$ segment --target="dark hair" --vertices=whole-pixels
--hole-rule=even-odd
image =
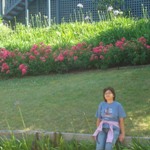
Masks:
[[[106,87],[108,88],[104,88],[103,91],[103,97],[106,103],[107,101],[105,98],[105,92],[109,90],[113,93],[114,96],[113,99],[115,102],[116,93],[115,95],[115,90],[111,87]]]

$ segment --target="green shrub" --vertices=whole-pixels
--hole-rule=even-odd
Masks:
[[[138,20],[130,18],[121,17],[117,17],[110,20],[88,23],[90,22],[85,22],[79,23],[81,22],[69,23],[63,23],[59,25],[54,24],[50,27],[41,27],[43,28],[37,27],[27,27],[21,24],[17,24],[15,28],[13,30],[7,27],[3,26],[2,27],[0,32],[3,31],[0,35],[0,40],[1,44],[0,47],[4,47],[12,51],[18,49],[19,51],[26,52],[30,50],[33,44],[37,44],[41,42],[43,42],[48,45],[51,45],[52,49],[56,50],[60,48],[66,48],[74,45],[80,43],[85,42],[88,44],[92,44],[94,47],[98,45],[100,41],[104,43],[104,44],[108,44],[112,43],[113,44],[118,40],[124,37],[128,40],[131,40],[136,39],[142,36],[144,36],[147,40],[150,45],[150,19],[140,19]]]

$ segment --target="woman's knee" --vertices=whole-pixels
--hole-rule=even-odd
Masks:
[[[105,149],[106,135],[103,131],[99,133],[97,137],[96,148],[96,150],[104,150]]]
[[[105,148],[105,150],[113,150],[113,143],[106,143]]]

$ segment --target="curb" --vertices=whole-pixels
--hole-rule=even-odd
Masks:
[[[93,140],[92,134],[88,134],[72,133],[56,132],[40,131],[32,130],[28,131],[20,130],[0,130],[0,137],[5,137],[9,138],[13,135],[17,138],[22,138],[20,137],[26,134],[27,135],[32,135],[36,137],[37,138],[41,138],[45,136],[49,136],[52,141],[55,141],[57,137],[61,137],[66,141],[74,140],[79,141],[84,141],[95,142],[95,140]],[[146,141],[150,141],[150,137],[136,137],[126,136],[124,142],[125,145],[129,145],[134,137],[134,139],[137,139],[141,141],[146,140]]]

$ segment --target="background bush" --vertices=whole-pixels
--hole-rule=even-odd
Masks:
[[[136,20],[136,19],[121,17],[117,17],[119,18],[114,18],[113,20],[109,20],[97,22],[88,23],[88,22],[63,23],[59,25],[54,24],[50,27],[41,28],[31,27],[27,27],[21,24],[17,24],[13,31],[8,27],[3,27],[7,29],[5,29],[1,28],[2,31],[5,30],[5,32],[1,32],[0,36],[0,40],[1,44],[0,47],[4,47],[9,50],[13,51],[17,49],[20,51],[29,51],[31,48],[33,44],[37,44],[38,43],[43,42],[48,45],[50,45],[54,49],[65,48],[69,46],[72,46],[79,43],[85,42],[94,46],[98,45],[100,41],[104,43],[105,44],[115,43],[115,42],[123,37],[125,37],[127,40],[136,39],[142,36],[144,36],[147,40],[150,45],[150,19],[142,19]]]

